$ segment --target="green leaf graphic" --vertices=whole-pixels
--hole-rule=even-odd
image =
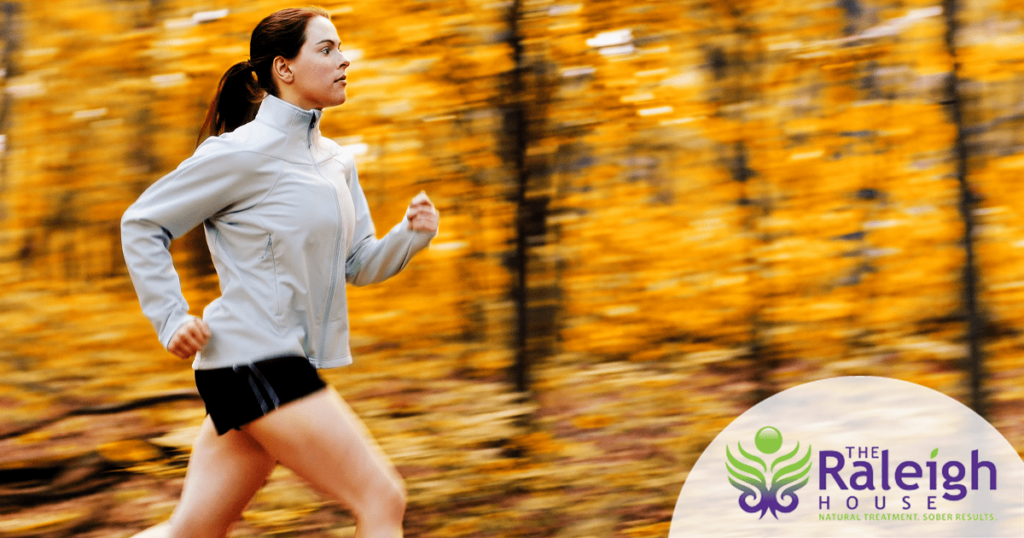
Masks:
[[[806,455],[801,460],[793,464],[782,468],[773,478],[773,487],[781,487],[786,486],[803,478],[808,474],[811,468],[810,461],[812,449],[809,445]]]
[[[766,471],[768,470],[766,463],[760,458],[744,450],[741,443],[737,444],[740,453],[750,461],[754,461],[761,465],[762,469]]]
[[[938,447],[931,452],[931,454],[930,458],[933,459],[937,456],[938,452]]]
[[[756,468],[745,464],[737,460],[730,452],[728,445],[726,449],[727,461],[727,468],[730,474],[737,479],[752,485],[764,485],[766,482],[764,475]],[[756,477],[756,479],[738,472],[740,471]],[[730,467],[730,462],[734,468]]]
[[[798,453],[799,449],[799,443],[798,441],[796,448],[792,451],[785,455],[781,456],[774,461],[771,466],[771,470],[773,473],[777,464],[787,461],[792,458]]]

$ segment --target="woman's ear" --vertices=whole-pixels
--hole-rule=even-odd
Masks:
[[[276,79],[287,84],[291,84],[294,78],[294,76],[287,61],[281,55],[274,58],[272,65],[272,71]]]

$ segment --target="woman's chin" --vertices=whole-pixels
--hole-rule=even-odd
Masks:
[[[347,94],[343,94],[339,96],[334,96],[330,101],[329,107],[339,106],[343,104],[347,101]]]

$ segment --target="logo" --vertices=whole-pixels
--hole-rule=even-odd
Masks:
[[[881,377],[853,376],[824,379],[796,386],[765,399],[735,418],[706,448],[687,475],[677,501],[668,538],[722,538],[740,536],[784,536],[798,538],[820,538],[824,536],[896,536],[922,538],[977,536],[1024,538],[1024,461],[1002,434],[978,414],[948,396],[914,383]]]
[[[807,447],[805,454],[797,461],[800,450],[800,443],[792,450],[772,460],[770,464],[766,462],[767,457],[778,452],[782,448],[783,440],[781,432],[775,427],[767,426],[760,429],[754,437],[754,445],[766,458],[759,457],[744,450],[741,443],[737,442],[738,454],[746,459],[746,464],[731,453],[730,446],[726,446],[726,465],[729,475],[729,482],[742,492],[738,500],[740,508],[749,513],[761,512],[760,519],[769,511],[778,520],[778,513],[789,513],[796,509],[799,504],[799,499],[795,492],[809,483],[811,466],[811,446]]]

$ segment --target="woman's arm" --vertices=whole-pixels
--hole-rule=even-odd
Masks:
[[[377,239],[366,199],[359,183],[355,167],[350,163],[352,171],[349,186],[356,214],[356,225],[353,243],[346,261],[346,279],[355,285],[362,286],[383,281],[401,271],[416,253],[427,247],[432,239],[437,233],[439,218],[436,210],[424,192],[414,198],[407,211],[406,217],[382,238]]]
[[[198,319],[188,314],[189,306],[182,293],[179,279],[173,265],[169,247],[172,240],[181,236],[211,216],[254,195],[258,182],[241,171],[252,171],[252,162],[245,166],[245,158],[238,155],[218,155],[209,148],[203,148],[176,169],[153,184],[125,212],[121,221],[122,248],[127,267],[144,313],[151,321],[162,345],[180,356],[191,349],[196,338],[203,334],[203,330],[187,335],[179,335],[175,342],[176,331],[190,321]]]

